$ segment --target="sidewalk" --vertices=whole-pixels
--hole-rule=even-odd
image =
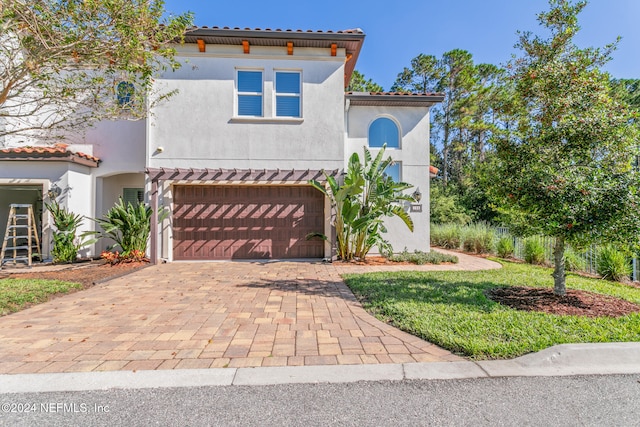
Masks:
[[[627,374],[640,374],[640,343],[604,343],[600,344],[577,344],[559,345],[515,359],[502,361],[420,363],[338,366],[271,367],[261,368],[194,369],[161,371],[130,371],[0,375],[0,393],[24,393],[127,389],[225,386],[252,386],[299,383],[346,383],[360,381],[444,380],[453,379],[528,376],[549,376]]]

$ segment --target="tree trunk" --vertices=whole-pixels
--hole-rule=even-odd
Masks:
[[[449,152],[450,148],[449,145],[450,123],[450,115],[449,106],[443,107],[444,112],[443,135],[443,163],[442,167],[443,171],[443,185],[445,188],[448,184],[449,178]]]
[[[449,175],[449,148],[447,144],[443,142],[443,163],[442,167],[443,171],[443,186],[446,187],[448,183]]]
[[[563,237],[557,237],[556,242],[554,248],[554,257],[555,267],[553,275],[554,279],[554,294],[560,296],[564,296],[566,292],[565,258],[564,256],[565,246],[565,242]]]

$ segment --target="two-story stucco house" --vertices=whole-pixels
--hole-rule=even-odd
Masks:
[[[312,232],[332,236],[330,205],[322,194],[307,184],[309,179],[323,180],[324,172],[340,177],[352,152],[363,153],[363,147],[369,147],[374,153],[387,143],[387,152],[396,162],[388,172],[392,177],[411,183],[424,195],[419,206],[409,207],[416,231],[410,232],[400,221],[388,220],[388,239],[396,250],[429,250],[429,108],[443,99],[441,94],[345,93],[365,37],[361,30],[333,31],[306,31],[216,28],[199,27],[187,31],[185,43],[175,47],[184,66],[155,80],[159,91],[177,90],[176,94],[150,111],[149,119],[141,122],[116,121],[99,124],[68,146],[25,148],[16,141],[5,141],[0,150],[0,227],[5,222],[8,203],[31,202],[42,208],[42,200],[53,196],[74,212],[91,217],[101,216],[119,198],[148,201],[154,209],[168,212],[162,221],[153,220],[150,250],[152,260],[184,260],[331,257],[331,243],[305,237]],[[46,243],[49,221],[45,212],[42,221]],[[100,243],[92,252],[103,250]]]

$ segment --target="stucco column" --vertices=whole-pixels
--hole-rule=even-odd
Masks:
[[[151,200],[150,200],[152,212],[151,222],[150,239],[150,258],[151,264],[157,264],[158,256],[158,243],[157,245],[158,237],[158,181],[152,178],[151,185]]]

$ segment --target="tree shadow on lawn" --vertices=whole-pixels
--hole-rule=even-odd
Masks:
[[[364,276],[345,276],[347,285],[361,301],[370,303],[374,302],[379,303],[383,301],[409,301],[419,303],[457,305],[467,305],[475,311],[487,312],[493,312],[500,309],[501,305],[487,298],[486,293],[491,289],[508,287],[506,285],[488,281],[477,282],[461,281],[454,282],[426,277],[388,277],[384,279],[374,279]]]
[[[349,286],[361,300],[371,303],[380,304],[393,301],[410,301],[414,303],[458,305],[467,306],[475,311],[488,313],[508,309],[557,315],[568,315],[594,317],[619,317],[640,312],[640,305],[610,295],[575,289],[568,289],[565,296],[555,295],[550,287],[536,287],[514,286],[488,281],[473,282],[465,281],[446,281],[430,277],[421,276],[403,277],[393,276],[382,279],[373,279],[370,277],[353,276],[345,278]]]
[[[507,286],[488,281],[477,283],[467,281],[454,283],[442,280],[422,278],[389,278],[381,280],[372,279],[370,272],[362,275],[346,275],[343,281],[300,279],[273,280],[261,279],[239,285],[243,287],[261,289],[267,289],[271,291],[290,292],[316,297],[338,298],[348,301],[366,303],[383,299],[387,301],[413,301],[434,304],[465,305],[472,307],[474,311],[491,312],[506,308],[486,297],[485,292],[490,289]]]

